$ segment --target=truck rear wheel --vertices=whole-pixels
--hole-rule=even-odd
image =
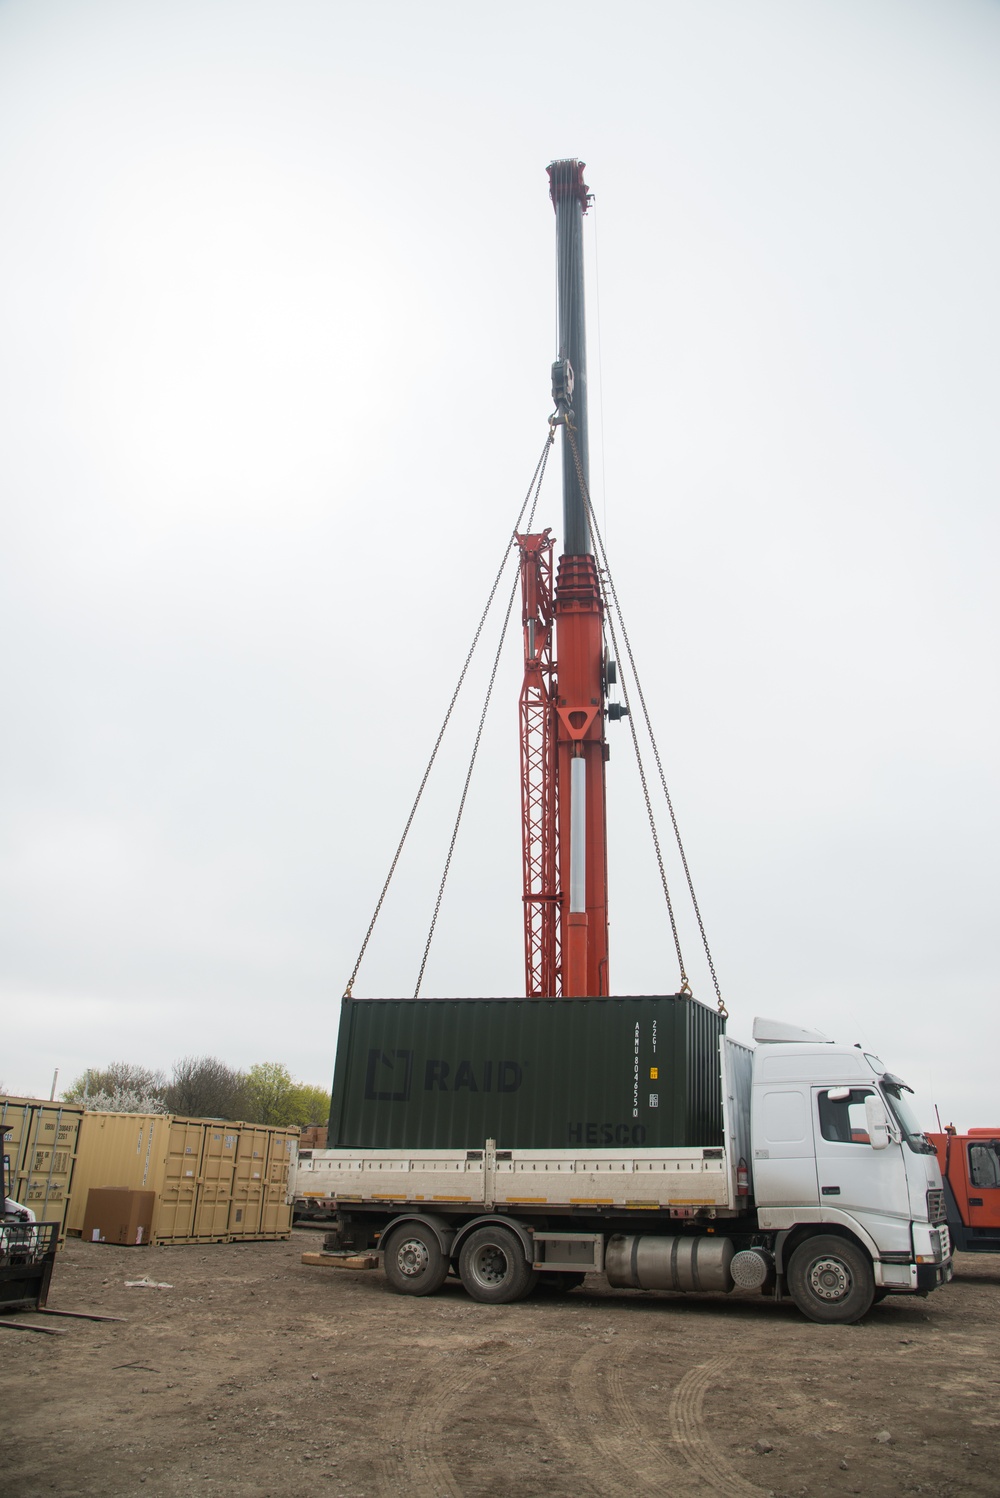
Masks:
[[[526,1298],[536,1286],[537,1274],[527,1262],[522,1244],[516,1233],[503,1226],[484,1225],[472,1232],[463,1244],[459,1259],[460,1276],[469,1295],[476,1301],[492,1304],[505,1304]]]
[[[812,1321],[827,1323],[851,1323],[860,1320],[871,1307],[875,1294],[873,1269],[867,1254],[852,1241],[835,1235],[821,1235],[808,1238],[794,1250],[789,1265],[787,1278],[789,1290],[799,1310]]]
[[[416,1222],[402,1224],[392,1231],[384,1247],[384,1270],[390,1286],[396,1293],[411,1295],[428,1295],[438,1292],[448,1273],[449,1261],[442,1251],[435,1232],[425,1224]]]

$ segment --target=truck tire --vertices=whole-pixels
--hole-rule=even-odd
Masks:
[[[448,1273],[449,1263],[432,1228],[422,1223],[402,1223],[392,1231],[384,1247],[384,1270],[389,1284],[395,1293],[418,1296],[434,1294],[440,1289]]]
[[[536,1287],[537,1274],[525,1258],[523,1245],[516,1233],[503,1226],[484,1225],[471,1233],[462,1246],[459,1258],[460,1276],[467,1292],[476,1301],[491,1304],[505,1304],[526,1298]]]
[[[792,1298],[799,1309],[808,1319],[823,1323],[852,1323],[861,1319],[871,1307],[875,1294],[873,1269],[867,1254],[851,1240],[834,1235],[821,1235],[808,1238],[794,1250],[788,1267],[787,1282]]]

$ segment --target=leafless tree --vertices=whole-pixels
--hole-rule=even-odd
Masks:
[[[245,1116],[247,1111],[247,1079],[245,1074],[228,1066],[217,1058],[188,1056],[174,1063],[172,1081],[165,1087],[164,1096],[168,1110],[173,1113],[199,1117],[238,1119]]]

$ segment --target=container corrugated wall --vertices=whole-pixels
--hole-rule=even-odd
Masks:
[[[344,999],[327,1147],[388,1148],[473,1148],[494,1137],[499,1148],[646,1147],[657,1148],[715,1146],[724,1143],[718,1041],[725,1025],[718,1012],[682,995],[573,999]]]
[[[264,1126],[242,1124],[239,1133],[233,1190],[230,1207],[229,1232],[233,1238],[254,1238],[259,1235],[267,1172],[268,1142],[269,1130]]]
[[[230,1236],[229,1221],[235,1175],[235,1166],[240,1124],[227,1123],[205,1123],[200,1170],[200,1182],[192,1232],[193,1236],[201,1241],[226,1239]]]
[[[276,1151],[293,1150],[297,1129],[267,1127],[237,1122],[219,1122],[160,1114],[139,1115],[87,1112],[81,1127],[77,1166],[77,1186],[67,1227],[72,1231],[81,1232],[90,1188],[117,1187],[154,1190],[157,1199],[153,1223],[153,1241],[160,1243],[221,1242],[236,1238],[287,1237],[291,1229],[291,1206],[274,1198],[264,1226],[269,1150],[274,1139]]]
[[[67,1225],[69,1232],[80,1233],[83,1227],[89,1193],[92,1188],[117,1187],[154,1190],[158,1196],[163,1183],[169,1119],[163,1114],[119,1114],[88,1111],[84,1114],[80,1129],[75,1187]]]
[[[60,1237],[65,1230],[73,1199],[79,1133],[83,1112],[82,1105],[3,1096],[0,1100],[0,1134],[3,1140],[3,1154],[10,1157],[14,1198],[33,1210],[37,1220],[59,1223]]]
[[[295,1157],[298,1129],[276,1128],[271,1131],[269,1140],[267,1174],[261,1211],[260,1232],[261,1237],[276,1238],[286,1236],[291,1224],[292,1204],[287,1200],[289,1175]]]

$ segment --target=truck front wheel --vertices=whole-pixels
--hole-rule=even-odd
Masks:
[[[517,1235],[507,1227],[485,1225],[472,1232],[463,1244],[459,1258],[460,1275],[467,1292],[476,1301],[492,1304],[505,1304],[526,1298],[536,1286],[537,1273],[526,1260],[522,1243]]]
[[[788,1267],[787,1280],[790,1293],[800,1311],[811,1320],[824,1323],[852,1323],[861,1319],[871,1307],[875,1293],[872,1265],[866,1253],[850,1240],[833,1235],[809,1237],[794,1250]]]
[[[441,1248],[436,1235],[430,1227],[422,1223],[404,1223],[392,1231],[384,1247],[384,1270],[390,1286],[396,1293],[421,1296],[436,1293],[443,1284],[448,1272],[449,1262]]]

